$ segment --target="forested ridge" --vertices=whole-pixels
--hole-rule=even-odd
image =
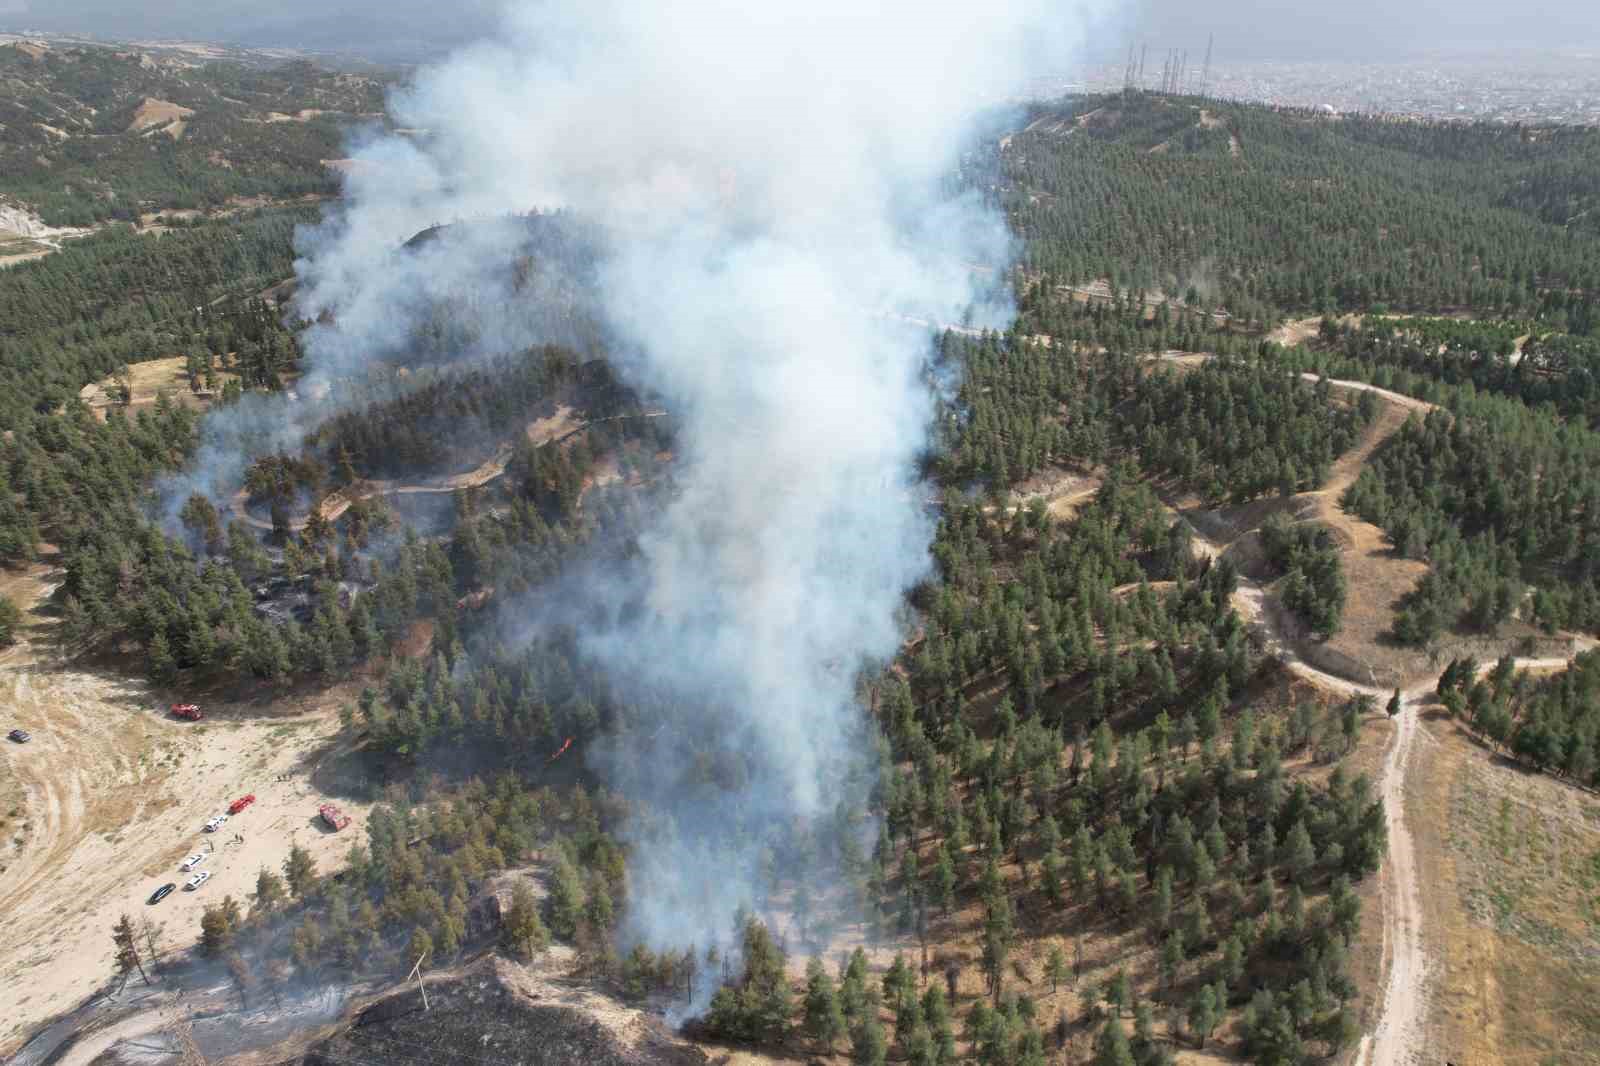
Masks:
[[[233,197],[293,197],[337,192],[337,177],[323,162],[340,158],[350,116],[381,112],[385,85],[375,78],[331,73],[302,60],[257,70],[235,62],[202,64],[107,47],[25,47],[0,46],[0,195],[32,206],[52,226],[83,226],[106,220],[135,221],[148,210],[217,208]],[[193,113],[138,113],[147,99],[177,106]],[[301,111],[327,112],[298,121],[274,120],[274,116],[298,116]]]
[[[1134,92],[1078,99],[1032,111],[1027,128],[1009,139],[995,161],[1004,182],[1002,200],[1017,232],[1027,239],[1026,270],[1046,283],[1073,285],[1108,278],[1118,290],[1144,289],[1262,322],[1284,311],[1366,310],[1380,304],[1409,312],[1467,308],[1484,317],[1507,313],[1530,315],[1576,303],[1589,321],[1600,284],[1600,233],[1589,223],[1600,131],[1415,122],[1351,115],[1336,116]]]

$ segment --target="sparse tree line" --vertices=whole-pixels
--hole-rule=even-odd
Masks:
[[[1600,786],[1600,652],[1592,651],[1578,655],[1564,671],[1543,678],[1517,669],[1513,658],[1503,658],[1482,676],[1478,664],[1470,658],[1453,660],[1440,679],[1437,692],[1450,713],[1493,743],[1538,769],[1593,787]]]
[[[623,852],[605,828],[620,812],[592,799],[581,787],[554,791],[506,774],[489,782],[475,777],[453,785],[417,781],[388,787],[387,800],[370,815],[365,844],[353,844],[345,867],[336,874],[320,873],[310,852],[295,844],[277,867],[262,865],[249,899],[226,897],[205,909],[200,926],[200,954],[227,962],[238,993],[247,1003],[264,994],[279,996],[290,983],[407,972],[420,955],[430,967],[447,963],[468,949],[497,944],[523,959],[538,956],[555,937],[577,946],[584,966],[619,980],[623,970],[610,937],[626,897]],[[148,966],[160,955],[161,929],[136,928],[126,915],[113,931],[119,969],[126,973]],[[498,874],[541,857],[549,873],[538,892],[529,877],[511,875],[493,892]],[[681,958],[659,963],[652,957],[648,981],[676,980]]]

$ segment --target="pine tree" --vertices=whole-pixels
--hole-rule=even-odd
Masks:
[[[832,980],[819,959],[814,958],[808,963],[804,1013],[804,1024],[806,1031],[820,1046],[823,1052],[830,1054],[837,1041],[845,1034],[847,1027],[839,996]]]
[[[1047,956],[1045,967],[1045,976],[1050,980],[1052,993],[1056,992],[1061,981],[1069,975],[1069,966],[1064,952],[1059,943],[1052,943]]]
[[[852,1063],[856,1066],[884,1066],[887,1060],[888,1044],[882,1027],[876,1018],[869,1017],[858,1026],[854,1033],[852,1051]]]
[[[1202,985],[1190,1003],[1188,1014],[1188,1025],[1191,1032],[1196,1038],[1198,1047],[1203,1049],[1208,1038],[1217,1025],[1219,1008],[1213,988],[1209,985]]]
[[[255,894],[257,908],[269,912],[285,899],[286,893],[283,880],[267,867],[261,866],[258,872]]]
[[[175,679],[177,672],[177,664],[164,631],[158,629],[151,638],[146,650],[146,672],[151,681],[157,684],[169,684]]]
[[[229,894],[219,904],[208,906],[204,909],[201,922],[201,949],[206,956],[215,958],[223,956],[231,946],[241,919],[240,907]]]
[[[1094,1066],[1136,1066],[1136,1062],[1121,1021],[1114,1017],[1106,1023],[1097,1041]]]
[[[147,986],[150,980],[144,969],[138,948],[136,931],[131,917],[124,913],[113,929],[113,939],[116,950],[116,959],[119,972],[125,981],[132,971],[137,969]]]
[[[290,895],[297,900],[305,898],[314,888],[316,881],[316,868],[315,861],[309,852],[299,845],[292,845],[288,856],[285,860],[282,867]]]
[[[1312,840],[1303,820],[1296,821],[1285,839],[1283,850],[1283,863],[1292,881],[1299,883],[1316,862],[1316,855]]]
[[[513,889],[512,900],[504,921],[504,935],[509,944],[513,946],[527,959],[533,959],[548,947],[549,934],[540,916],[538,903],[531,889],[525,882],[518,881]]]

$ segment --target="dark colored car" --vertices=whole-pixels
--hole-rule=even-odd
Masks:
[[[19,744],[29,742],[32,736],[27,732],[21,729],[13,729],[7,735],[9,740]]]
[[[158,903],[164,899],[167,895],[174,891],[176,887],[175,883],[167,883],[156,890],[147,901],[150,906]]]

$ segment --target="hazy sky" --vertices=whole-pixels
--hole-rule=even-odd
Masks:
[[[1593,0],[1407,0],[1330,0],[1323,2],[1268,0],[1142,0],[1131,20],[1133,38],[1153,44],[1203,49],[1209,32],[1217,33],[1217,55],[1258,58],[1361,58],[1381,54],[1405,54],[1456,49],[1555,48],[1600,47],[1600,4]]]
[[[1600,46],[1600,4],[1589,0],[1335,0],[1317,3],[1258,0],[1127,0],[1116,22],[1101,35],[1108,54],[1125,49],[1130,41],[1203,50],[1208,33],[1216,32],[1221,58],[1355,58],[1456,49]],[[0,0],[0,27],[88,32],[103,36],[220,39],[260,45],[294,45],[387,51],[395,47],[443,49],[490,27],[497,0],[274,0],[270,3],[240,0]]]

